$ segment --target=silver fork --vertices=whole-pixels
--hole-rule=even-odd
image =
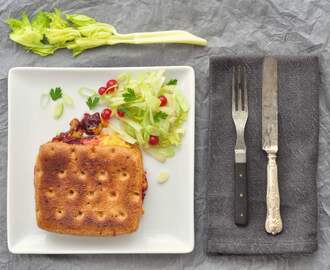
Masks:
[[[234,200],[235,208],[235,225],[246,225],[248,221],[247,210],[247,188],[246,165],[246,146],[244,137],[244,133],[246,124],[248,117],[248,105],[247,86],[246,69],[243,65],[233,66],[232,87],[232,117],[235,124],[236,130],[235,160],[235,189],[234,193],[235,202]]]

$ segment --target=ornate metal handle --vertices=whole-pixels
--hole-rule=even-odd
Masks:
[[[267,209],[267,214],[266,218],[265,227],[266,232],[275,235],[281,232],[283,227],[280,212],[280,199],[278,181],[277,168],[276,157],[276,153],[268,153],[267,177],[267,193],[266,197]]]

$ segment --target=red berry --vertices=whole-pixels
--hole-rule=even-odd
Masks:
[[[159,99],[161,103],[160,102],[160,106],[166,106],[167,102],[167,98],[164,96],[160,96]]]
[[[98,90],[99,95],[102,95],[106,93],[107,89],[108,88],[102,87],[101,86]]]
[[[159,137],[158,136],[150,135],[149,140],[149,144],[154,145],[160,144],[159,143]]]
[[[52,142],[61,141],[61,138],[58,136],[56,136],[52,138]]]
[[[115,91],[117,87],[118,84],[117,81],[112,79],[113,80],[109,80],[106,85],[106,87],[107,89],[106,88],[107,93],[111,93]]]
[[[102,111],[101,116],[103,120],[109,120],[111,116],[112,112],[112,110],[108,108],[106,108]]]
[[[125,115],[126,114],[122,111],[119,111],[118,109],[117,113],[119,117],[124,117]]]
[[[117,81],[113,79],[109,80],[108,79],[106,86],[108,88],[114,86],[115,86],[117,85]]]

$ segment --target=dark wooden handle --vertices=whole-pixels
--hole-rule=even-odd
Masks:
[[[247,225],[248,221],[247,204],[247,186],[246,167],[246,163],[235,163],[235,223],[236,225],[240,225],[242,226]]]

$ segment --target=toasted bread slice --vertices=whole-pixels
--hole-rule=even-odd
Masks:
[[[126,147],[118,146],[71,144],[60,142],[51,142],[41,145],[35,167],[35,192],[37,223],[40,228],[48,231],[66,234],[79,235],[101,236],[116,235],[134,232],[138,227],[140,218],[143,213],[143,193],[146,184],[141,152],[137,146]]]

